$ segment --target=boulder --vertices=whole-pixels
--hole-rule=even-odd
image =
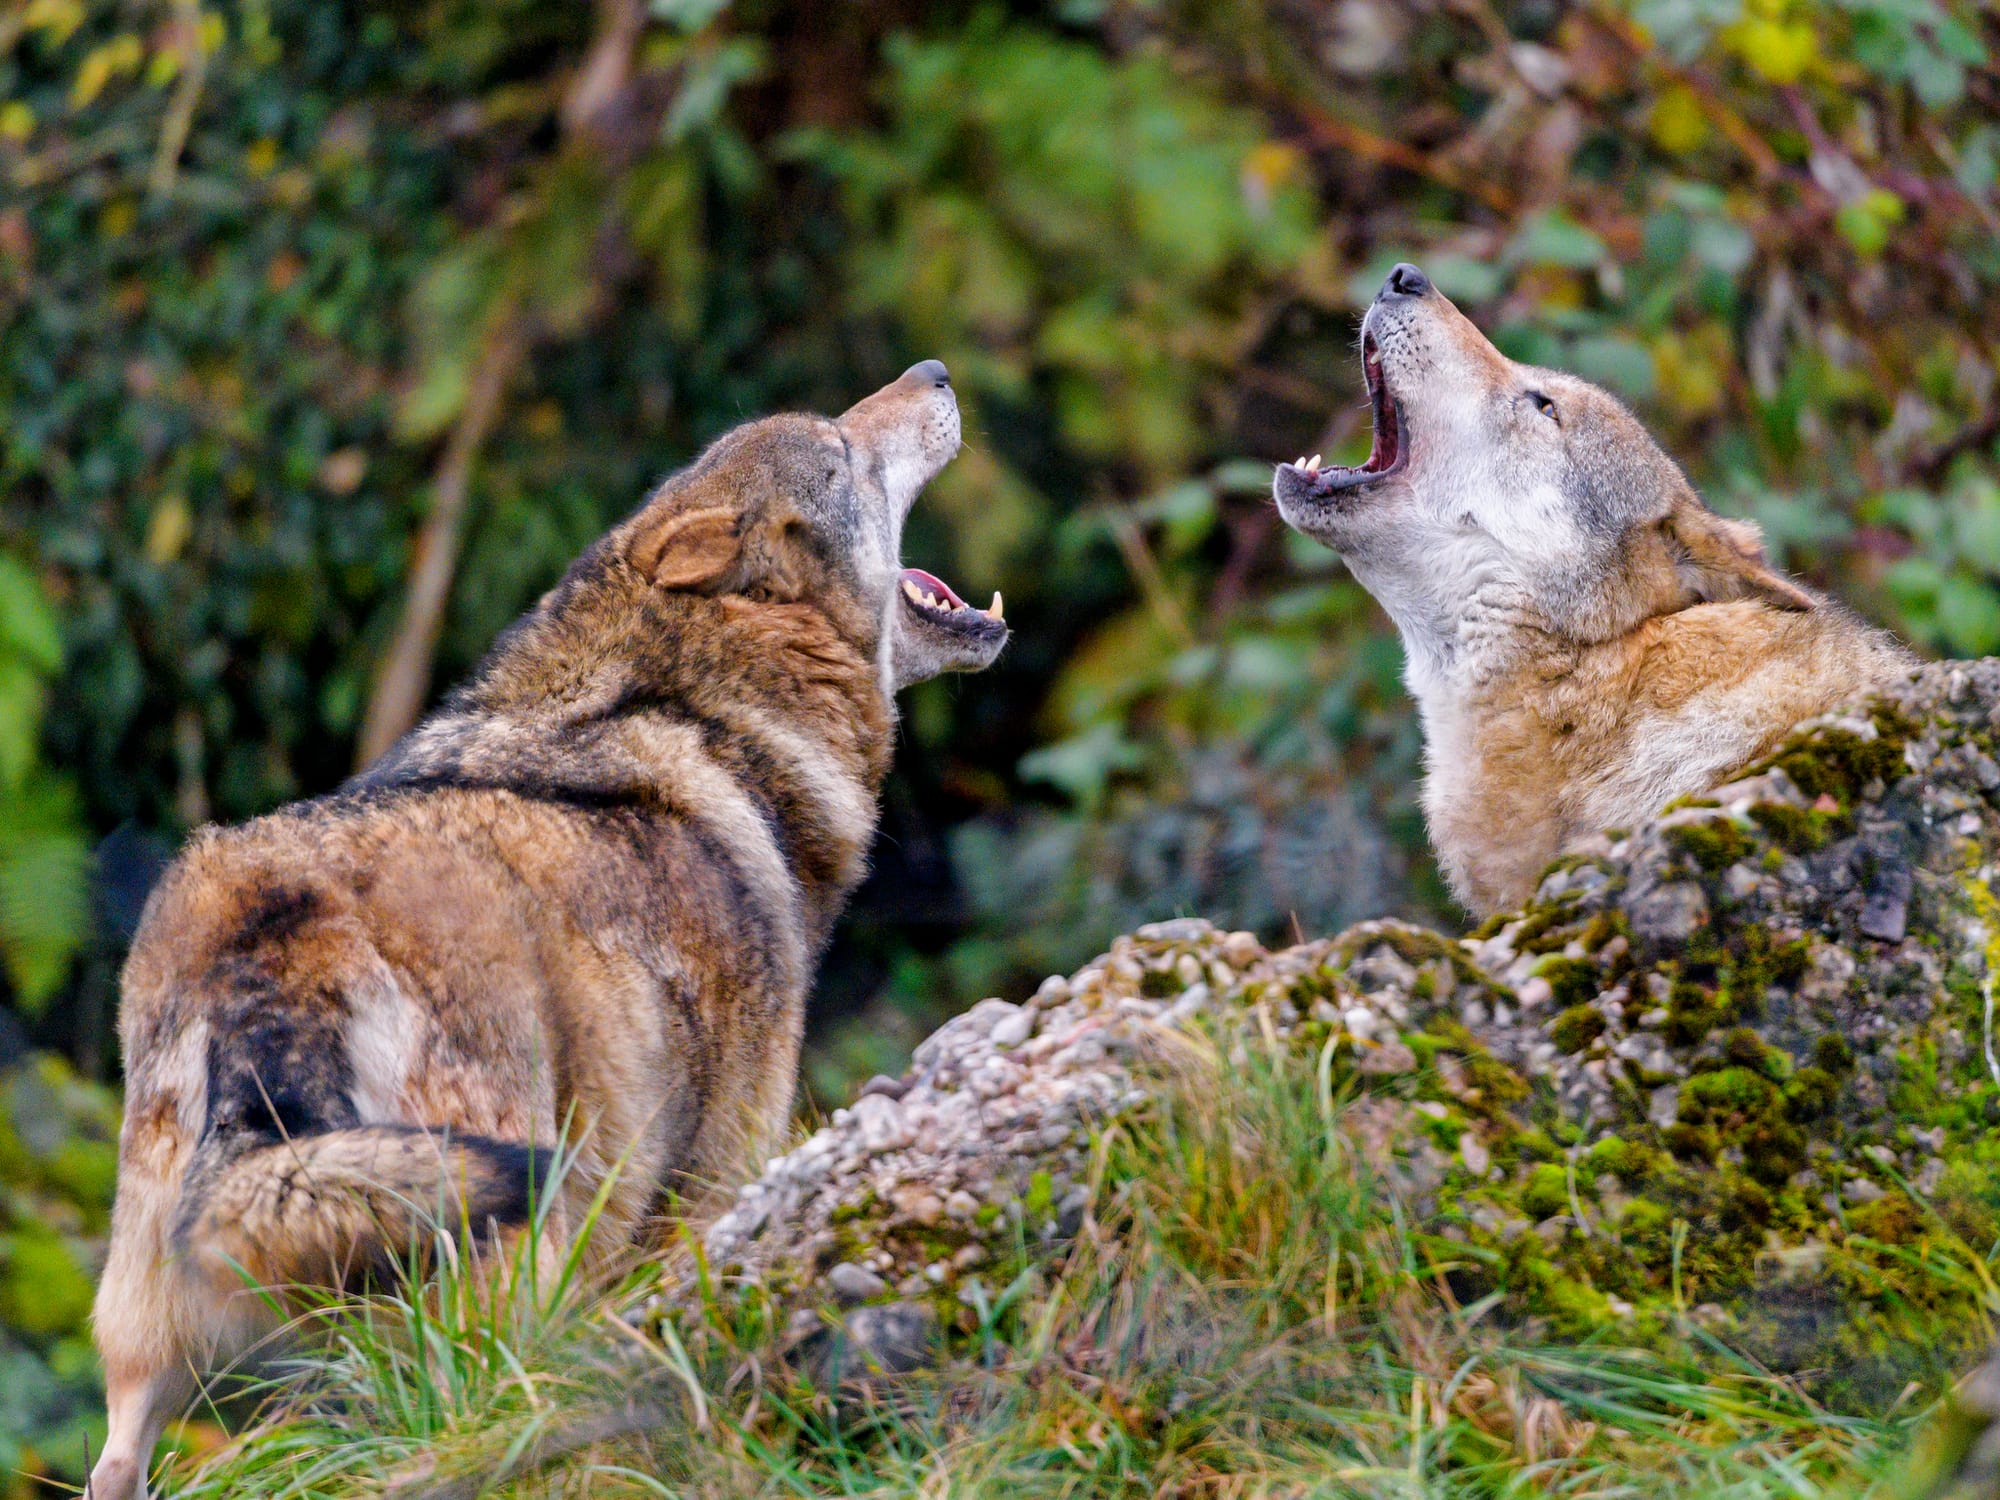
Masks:
[[[742,1190],[702,1237],[708,1285],[788,1309],[796,1338],[845,1339],[900,1368],[922,1330],[975,1330],[1003,1282],[1076,1233],[1089,1211],[1092,1143],[1107,1124],[1260,1048],[1321,1070],[1350,1134],[1439,1244],[1462,1300],[1497,1292],[1503,1315],[1590,1330],[1610,1321],[1635,1343],[1709,1330],[1838,1404],[1887,1404],[1909,1378],[1944,1377],[1976,1361],[1980,1255],[2000,1237],[2000,1062],[1995,1051],[1991,962],[2000,951],[1995,849],[2000,849],[2000,662],[1924,666],[1878,700],[1804,725],[1765,763],[1637,828],[1597,836],[1549,870],[1532,902],[1462,937],[1383,920],[1280,951],[1191,918],[1138,929],[1072,975],[1052,977],[1021,1005],[986,999],[923,1042],[903,1078],[884,1079]],[[1961,1295],[1917,1265],[1964,1268]],[[2000,1436],[1965,1442],[1989,1462]]]

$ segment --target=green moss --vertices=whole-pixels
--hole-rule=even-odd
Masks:
[[[1810,1065],[1800,1069],[1785,1086],[1783,1092],[1783,1108],[1788,1119],[1802,1123],[1821,1118],[1831,1111],[1839,1096],[1840,1086],[1834,1075],[1821,1067]]]
[[[1568,1174],[1564,1166],[1551,1163],[1541,1163],[1532,1168],[1519,1196],[1519,1202],[1523,1213],[1536,1220],[1546,1219],[1567,1211],[1569,1206]]]
[[[1814,1045],[1814,1065],[1827,1073],[1838,1076],[1852,1071],[1855,1060],[1853,1050],[1846,1038],[1838,1033],[1830,1032],[1821,1036]]]
[[[1662,1031],[1669,1042],[1685,1047],[1699,1044],[1715,1028],[1730,1019],[1730,1007],[1714,991],[1685,980],[1676,980],[1670,987],[1667,1020]]]
[[[1607,1173],[1614,1175],[1628,1185],[1641,1183],[1654,1174],[1664,1163],[1662,1155],[1651,1147],[1614,1136],[1607,1136],[1594,1144],[1584,1157],[1580,1169],[1593,1177]]]
[[[1769,1192],[1757,1181],[1737,1173],[1722,1173],[1718,1181],[1717,1210],[1721,1228],[1732,1233],[1761,1230],[1772,1221],[1775,1205]]]
[[[1773,1081],[1782,1082],[1793,1074],[1794,1066],[1789,1054],[1767,1043],[1756,1030],[1746,1027],[1738,1027],[1727,1033],[1722,1042],[1722,1055],[1739,1066],[1756,1070]]]
[[[27,1224],[0,1236],[0,1323],[33,1335],[50,1336],[81,1326],[89,1311],[92,1298],[91,1280],[73,1252],[55,1232],[41,1225]]]
[[[1889,1192],[1879,1200],[1850,1209],[1846,1216],[1848,1231],[1891,1246],[1911,1245],[1922,1238],[1926,1227],[1926,1216],[1903,1192]]]
[[[1770,1108],[1774,1095],[1773,1085],[1759,1073],[1743,1066],[1733,1066],[1692,1076],[1683,1087],[1681,1098],[1681,1117],[1694,1122],[1731,1115],[1763,1114]]]
[[[1022,1201],[1024,1212],[1031,1221],[1048,1215],[1054,1206],[1052,1175],[1045,1170],[1036,1170],[1030,1177],[1028,1187]]]
[[[1139,992],[1141,996],[1154,999],[1163,999],[1178,996],[1185,991],[1186,985],[1175,970],[1171,967],[1166,969],[1147,969],[1140,979]]]
[[[1885,707],[1878,707],[1872,716],[1877,735],[1871,740],[1847,730],[1823,728],[1793,739],[1753,771],[1781,768],[1808,797],[1829,797],[1846,809],[1871,781],[1891,782],[1904,773],[1903,750],[1908,737],[1917,727]]]
[[[1551,1024],[1549,1035],[1556,1047],[1565,1054],[1579,1053],[1604,1032],[1607,1023],[1602,1014],[1589,1004],[1577,1004],[1563,1011]]]
[[[1756,1181],[1774,1187],[1780,1187],[1807,1164],[1806,1137],[1795,1126],[1776,1116],[1767,1116],[1743,1131],[1737,1143],[1742,1151],[1746,1170]]]
[[[1553,1002],[1558,1008],[1566,1009],[1593,999],[1599,991],[1602,976],[1599,966],[1591,960],[1549,956],[1536,965],[1533,974],[1546,980],[1553,990]]]
[[[1669,844],[1692,857],[1701,870],[1714,874],[1743,858],[1750,852],[1749,843],[1739,829],[1725,817],[1707,820],[1681,823],[1664,830],[1664,835]]]
[[[1720,1153],[1721,1143],[1715,1131],[1707,1126],[1682,1121],[1669,1126],[1664,1134],[1667,1145],[1674,1156],[1684,1161],[1711,1161]]]

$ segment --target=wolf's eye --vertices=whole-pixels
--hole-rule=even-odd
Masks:
[[[1536,391],[1525,392],[1525,397],[1539,413],[1559,423],[1559,418],[1554,402],[1543,393]]]

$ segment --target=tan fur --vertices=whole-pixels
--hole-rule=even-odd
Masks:
[[[1519,656],[1457,698],[1425,711],[1427,779],[1422,800],[1441,865],[1455,892],[1476,912],[1516,906],[1528,896],[1548,864],[1581,837],[1608,828],[1629,827],[1679,796],[1706,790],[1776,747],[1792,725],[1850,699],[1901,665],[1848,617],[1829,610],[1786,615],[1755,601],[1696,605],[1645,621],[1613,641],[1587,646],[1528,638]]]
[[[863,874],[895,722],[884,684],[991,661],[1006,630],[976,610],[945,619],[901,601],[896,551],[909,502],[958,447],[958,415],[941,367],[930,363],[835,420],[777,417],[732,432],[602,541],[496,647],[478,675],[377,764],[329,797],[193,838],[152,897],[126,969],[121,1019],[128,1083],[112,1241],[94,1320],[109,1387],[111,1435],[90,1483],[96,1500],[144,1495],[144,1468],[161,1426],[209,1370],[271,1330],[259,1285],[341,1285],[444,1230],[511,1233],[536,1215],[554,1238],[612,1181],[592,1249],[607,1254],[637,1237],[668,1195],[733,1183],[775,1143],[788,1118],[810,974],[845,898]],[[558,1182],[547,1171],[559,1142],[575,1157]]]
[[[1638,823],[1677,797],[1707,790],[1775,747],[1794,724],[1856,698],[1910,665],[1903,648],[1772,568],[1755,524],[1711,513],[1637,421],[1609,395],[1571,376],[1512,363],[1422,278],[1399,267],[1363,325],[1379,429],[1393,422],[1399,462],[1378,471],[1281,466],[1275,492],[1287,522],[1337,548],[1399,625],[1426,732],[1425,813],[1442,868],[1456,896],[1479,913],[1523,902],[1549,863],[1586,834]]]

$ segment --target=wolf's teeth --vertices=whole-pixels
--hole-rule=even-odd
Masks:
[[[903,592],[914,602],[922,602],[923,596],[914,583],[910,580],[904,579],[902,583]]]
[[[931,608],[941,610],[946,607],[944,603],[940,598],[933,594],[927,594],[926,601]]]
[[[992,619],[1003,620],[1003,602],[1001,593],[996,589],[987,612]]]
[[[1316,453],[1308,461],[1306,466],[1309,471],[1315,472],[1321,467],[1321,455]]]
[[[1304,455],[1301,455],[1293,461],[1293,467],[1303,470],[1306,466],[1306,460]]]

